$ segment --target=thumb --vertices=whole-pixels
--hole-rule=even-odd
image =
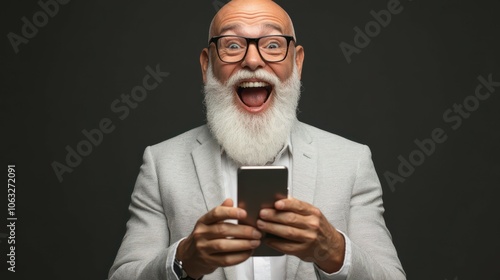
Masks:
[[[234,204],[232,199],[230,198],[226,198],[222,204],[220,205],[223,206],[232,207]]]

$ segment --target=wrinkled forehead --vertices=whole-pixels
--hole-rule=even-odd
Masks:
[[[280,6],[271,1],[247,1],[246,4],[241,1],[231,1],[222,8],[216,15],[212,21],[209,33],[209,38],[221,35],[238,35],[250,37],[257,37],[272,34],[276,34],[291,35],[295,37],[293,25],[289,16]]]

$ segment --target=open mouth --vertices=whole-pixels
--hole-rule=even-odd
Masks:
[[[237,87],[236,91],[240,99],[246,106],[251,107],[260,107],[265,104],[269,97],[273,89],[272,85],[266,82],[259,81],[255,82],[250,82],[246,81],[240,83]]]

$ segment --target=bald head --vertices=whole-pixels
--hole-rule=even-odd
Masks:
[[[261,32],[268,30],[273,34],[291,35],[296,39],[292,21],[286,11],[273,1],[269,0],[232,0],[221,8],[211,21],[209,32],[209,39],[214,36],[233,34],[234,35],[244,35],[250,37],[259,37],[248,34],[240,34],[243,32],[256,33],[256,29],[250,30],[247,28],[258,26]]]

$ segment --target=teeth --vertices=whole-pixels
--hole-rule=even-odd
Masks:
[[[244,82],[240,84],[239,87],[245,88],[258,87],[265,87],[269,86],[269,84],[265,82]]]

